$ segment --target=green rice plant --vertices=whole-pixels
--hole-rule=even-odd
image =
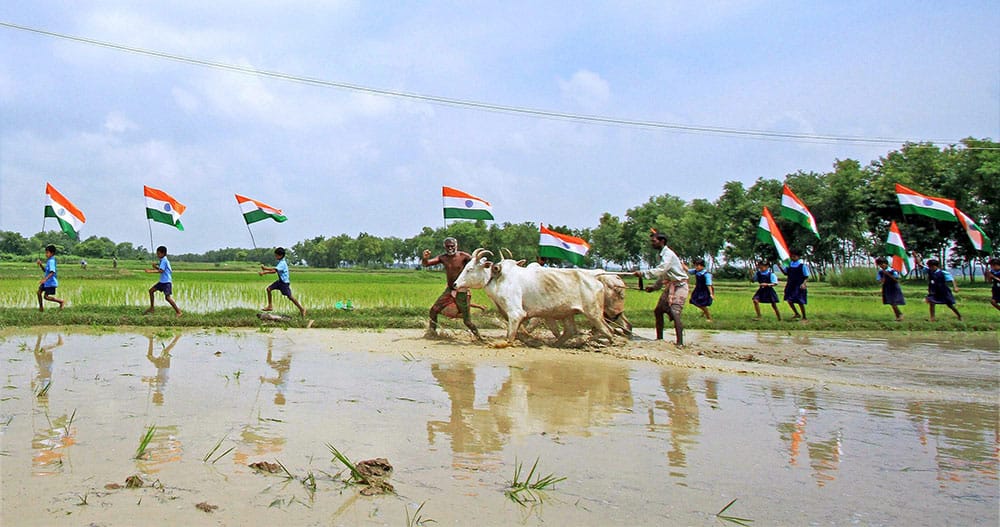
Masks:
[[[40,398],[47,396],[47,394],[52,384],[52,381],[48,381],[37,393],[35,397]]]
[[[755,520],[726,515],[725,513],[737,500],[735,498],[714,515],[720,520],[744,527],[749,527],[749,523],[751,523]]]
[[[539,459],[537,458],[527,475],[523,480],[520,479],[523,472],[523,463],[515,460],[515,469],[511,484],[505,491],[505,495],[510,499],[516,503],[523,506],[530,502],[541,502],[544,495],[541,491],[552,489],[558,483],[566,480],[566,477],[558,477],[551,474],[544,476],[538,475],[533,482],[531,477],[535,476]]]
[[[312,471],[309,471],[306,477],[302,479],[302,483],[305,488],[311,493],[315,492],[317,488],[316,480],[314,475]]]
[[[436,520],[429,518],[425,518],[421,515],[421,511],[427,502],[425,501],[420,503],[420,504],[414,512],[414,516],[410,516],[408,507],[403,506],[406,513],[406,523],[407,527],[416,527],[426,525],[432,523],[437,523]]]
[[[141,438],[135,454],[134,459],[142,459],[145,455],[147,449],[155,434],[156,426],[151,424],[147,429],[145,433]]]
[[[224,440],[228,439],[228,435],[219,440],[215,445],[203,458],[203,462],[209,462],[209,460],[221,446]],[[214,458],[210,463],[214,464],[220,459],[228,454],[234,450],[235,446],[228,449]]]
[[[876,273],[876,268],[854,267],[843,269],[837,272],[827,274],[827,280],[830,285],[835,287],[852,288],[873,288],[876,283],[875,279]]]
[[[364,484],[368,483],[367,478],[357,469],[356,465],[352,462],[334,446],[332,444],[326,443],[326,445],[333,455],[335,459],[345,466],[350,472],[354,483]]]
[[[88,499],[89,493],[85,493],[83,496],[77,495],[77,497],[80,501],[76,504],[79,506],[84,506],[88,505]]]
[[[67,422],[64,428],[67,434],[70,432],[70,428],[74,422],[77,409],[74,409]]]
[[[287,480],[295,479],[295,477],[291,473],[280,461],[276,459],[275,461],[281,468],[284,472]]]

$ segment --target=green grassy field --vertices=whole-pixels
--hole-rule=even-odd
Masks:
[[[156,297],[157,312],[146,317],[142,313],[148,306],[148,288],[157,281],[157,275],[144,273],[142,262],[122,262],[113,270],[110,261],[91,260],[86,270],[68,262],[60,262],[58,296],[70,302],[64,311],[54,310],[55,304],[46,303],[46,312],[38,312],[35,292],[42,275],[37,265],[0,262],[0,326],[69,325],[119,326],[261,327],[255,313],[265,304],[264,288],[274,280],[275,275],[257,276],[258,267],[246,263],[202,264],[174,262],[174,298],[185,314],[177,320],[159,293]],[[775,320],[769,306],[762,306],[763,320],[755,322],[751,297],[756,288],[752,283],[717,281],[712,324],[705,321],[697,308],[688,305],[683,315],[687,329],[816,331],[891,330],[920,331],[997,331],[1000,327],[1000,313],[989,304],[990,290],[986,284],[960,282],[960,292],[956,295],[964,318],[960,323],[947,308],[938,307],[938,323],[929,323],[927,306],[921,302],[926,290],[923,281],[903,284],[908,303],[903,309],[906,320],[896,323],[888,306],[882,306],[877,282],[865,289],[835,288],[825,283],[810,283],[809,324]],[[292,291],[309,311],[306,321],[296,316],[287,326],[303,326],[311,319],[314,327],[363,328],[425,328],[428,308],[444,288],[444,272],[429,270],[401,270],[367,271],[291,268]],[[627,292],[626,313],[637,327],[652,327],[652,311],[659,293]],[[473,317],[482,328],[499,328],[495,308],[482,291],[475,291],[474,302],[490,307],[484,315],[476,311]],[[298,310],[276,292],[275,311],[294,316]],[[461,322],[442,318],[445,327],[461,328]],[[350,301],[355,308],[351,311],[338,309],[336,304]],[[790,318],[790,308],[781,304],[783,317]]]

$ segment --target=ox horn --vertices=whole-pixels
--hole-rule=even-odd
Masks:
[[[478,262],[479,259],[488,255],[493,255],[492,252],[483,248],[478,248],[472,252],[472,260]]]
[[[501,256],[503,255],[504,251],[506,251],[508,260],[509,259],[514,259],[513,256],[512,251],[506,248],[500,248]]]

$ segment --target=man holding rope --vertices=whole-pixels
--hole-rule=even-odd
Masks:
[[[688,295],[688,278],[686,269],[677,256],[667,245],[667,236],[661,233],[656,233],[650,236],[652,247],[660,251],[660,262],[657,267],[644,271],[636,271],[632,274],[641,278],[655,279],[656,283],[652,286],[646,287],[647,293],[664,288],[654,311],[656,336],[656,340],[663,340],[664,314],[673,322],[678,347],[683,347],[683,324],[681,318],[682,311]]]

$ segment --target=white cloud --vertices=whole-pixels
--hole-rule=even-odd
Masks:
[[[605,107],[611,96],[611,92],[608,82],[598,74],[587,70],[578,70],[568,81],[559,79],[559,86],[562,96],[588,111],[594,111]]]
[[[106,116],[104,124],[104,129],[110,132],[118,134],[128,131],[139,129],[137,125],[120,112],[112,112]]]

